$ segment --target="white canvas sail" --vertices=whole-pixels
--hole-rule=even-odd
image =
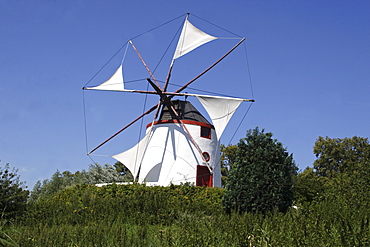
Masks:
[[[236,110],[244,99],[238,98],[219,97],[211,96],[199,95],[196,96],[208,113],[212,120],[213,125],[214,125],[218,140],[219,140],[226,126]]]
[[[198,47],[217,38],[206,33],[197,28],[193,25],[186,19],[179,39],[173,59],[174,60],[178,58],[183,55],[184,55]]]
[[[188,135],[180,124],[171,123],[169,124],[161,124],[153,126],[153,134],[143,159],[141,168],[140,169],[139,182],[157,182],[162,185],[168,185],[171,181],[176,182],[181,181],[186,182],[185,179],[195,178],[194,172],[196,169],[196,165],[202,164],[202,159],[191,142]],[[200,130],[195,126],[196,132]],[[191,129],[195,127],[191,126],[187,127]]]
[[[98,86],[85,88],[85,89],[96,90],[100,90],[119,91],[128,91],[124,89],[124,83],[122,69],[122,64],[111,77],[106,81],[99,85]]]
[[[141,162],[144,156],[147,145],[150,140],[151,132],[149,131],[144,138],[140,140],[140,142],[135,145],[135,146],[128,150],[118,154],[111,156],[115,159],[119,161],[123,164],[129,169],[135,179],[137,175],[138,174]]]

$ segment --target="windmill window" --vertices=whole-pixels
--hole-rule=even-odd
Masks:
[[[211,139],[211,128],[203,126],[201,126],[201,134],[200,132],[201,137],[202,137],[206,138]]]
[[[210,156],[208,152],[203,152],[202,154],[206,162],[208,162],[210,160]]]

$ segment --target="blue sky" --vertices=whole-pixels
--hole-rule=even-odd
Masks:
[[[83,98],[82,88],[101,67],[131,38],[188,12],[217,25],[246,38],[246,46],[255,101],[231,143],[235,144],[244,136],[247,130],[258,126],[273,134],[292,153],[300,170],[312,165],[315,158],[312,151],[315,140],[320,136],[339,137],[370,137],[370,45],[370,1],[149,1],[0,1],[0,151],[1,167],[7,163],[19,169],[20,177],[31,189],[36,181],[48,178],[56,171],[75,171],[85,169],[93,162],[86,156]],[[142,113],[144,96],[129,94],[85,92],[89,149]],[[243,97],[251,97],[248,74],[235,72],[227,65],[240,58],[236,56],[225,62],[226,69],[216,71],[191,86]],[[101,150],[101,154],[114,154],[132,146],[137,141],[140,128],[138,124]],[[163,30],[145,37],[137,43],[151,67],[160,49],[154,45],[169,33]],[[238,111],[222,137],[222,142],[227,145],[249,104],[245,103]],[[192,77],[193,68],[204,68],[200,60],[194,60],[182,73],[180,65],[175,81],[182,84]],[[118,55],[95,80],[106,77],[119,66],[122,55]],[[93,159],[100,164],[115,162],[112,158],[98,156]],[[158,98],[148,97],[148,108]],[[139,66],[133,71],[139,73],[143,68]],[[207,57],[212,58],[218,54],[209,53]],[[202,22],[194,18],[202,29]],[[151,120],[144,120],[146,125]]]

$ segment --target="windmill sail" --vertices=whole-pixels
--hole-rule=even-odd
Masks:
[[[119,91],[130,91],[124,89],[124,83],[122,69],[122,64],[116,71],[108,80],[97,86],[93,87],[86,87],[83,89],[98,90]]]
[[[221,97],[211,96],[199,95],[196,96],[208,113],[212,120],[213,125],[214,125],[218,140],[219,140],[225,128],[236,110],[244,99],[237,98]]]
[[[140,165],[145,153],[147,145],[150,139],[151,134],[150,136],[151,131],[148,131],[146,135],[143,139],[140,140],[140,142],[130,149],[121,153],[111,156],[123,164],[129,169],[135,179],[139,171]]]
[[[204,32],[197,28],[193,25],[186,19],[180,36],[179,41],[177,45],[173,59],[174,60],[184,55],[202,45],[213,40],[217,39],[217,37],[212,36]]]

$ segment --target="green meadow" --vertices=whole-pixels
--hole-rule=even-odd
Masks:
[[[69,187],[52,196],[28,203],[23,215],[11,221],[2,220],[1,237],[1,245],[6,246],[146,246],[335,246],[370,246],[370,206],[358,203],[341,194],[332,194],[302,207],[291,208],[287,213],[273,212],[264,215],[257,213],[225,213],[221,203],[224,189],[181,185],[165,187],[150,187],[138,184],[124,185],[112,184],[101,188],[91,185],[77,185]]]

